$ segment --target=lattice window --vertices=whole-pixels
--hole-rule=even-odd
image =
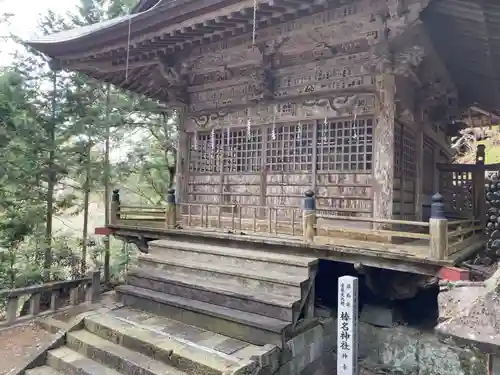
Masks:
[[[397,177],[401,177],[402,170],[401,165],[401,160],[402,130],[402,126],[399,124],[395,124],[394,133],[394,176]]]
[[[202,173],[211,173],[220,172],[222,154],[221,145],[221,131],[219,130],[214,132],[214,146],[212,143],[212,138],[211,133],[200,133],[191,136],[190,143],[191,147],[190,148],[189,169],[191,172]],[[195,142],[194,136],[198,136]]]
[[[358,120],[331,122],[326,123],[322,122],[318,123],[317,171],[370,171],[372,167],[373,146],[372,137],[373,124],[372,119],[358,119]]]
[[[416,159],[415,161],[416,149],[415,135],[409,128],[404,128],[402,133],[403,137],[402,139],[403,143],[403,149],[402,147],[403,157],[403,177],[415,178],[416,166]]]
[[[296,171],[312,171],[313,141],[313,124],[309,123],[296,124],[276,125],[275,129],[275,138],[273,141],[272,128],[268,128],[266,158],[266,166],[271,171],[289,172]]]
[[[262,144],[263,139],[262,135],[263,129],[260,127],[255,127],[251,129],[251,136],[249,139],[246,128],[237,129],[233,129],[228,132],[225,130],[224,141],[224,172],[256,172],[261,170]]]

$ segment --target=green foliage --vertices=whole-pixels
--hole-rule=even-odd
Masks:
[[[51,72],[47,65],[47,58],[27,47],[16,53],[13,65],[0,71],[0,205],[0,288],[22,286],[40,282],[48,270],[54,280],[78,276],[85,268],[102,268],[105,248],[101,240],[90,237],[89,217],[94,214],[90,208],[98,194],[100,204],[104,199],[103,188],[120,187],[126,200],[147,203],[162,203],[166,194],[166,188],[172,183],[177,154],[176,147],[177,134],[175,116],[161,108],[157,103],[97,82],[82,74],[69,72]],[[40,20],[39,30],[43,34],[98,22],[128,13],[135,4],[135,0],[83,0],[72,16],[62,16],[50,11]],[[119,280],[133,258],[134,252],[131,246],[112,239],[111,244],[111,274]],[[51,228],[54,218],[69,216],[82,217],[82,222],[63,236]],[[111,142],[112,153],[111,164],[107,165],[103,150],[107,139]],[[8,22],[8,16],[0,18],[0,22]],[[15,36],[9,36],[13,40],[23,43]],[[50,262],[44,266],[44,259]]]

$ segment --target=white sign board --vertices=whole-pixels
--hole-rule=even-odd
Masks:
[[[500,357],[498,356],[493,355],[489,355],[489,358],[491,370],[489,375],[500,375]]]
[[[337,375],[358,375],[358,278],[350,276],[344,276],[339,278],[338,283],[338,295],[337,334]]]

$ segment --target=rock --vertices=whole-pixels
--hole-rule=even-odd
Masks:
[[[360,321],[378,327],[386,327],[388,328],[396,326],[398,323],[398,315],[395,309],[389,307],[385,307],[366,304],[363,308],[361,314]]]

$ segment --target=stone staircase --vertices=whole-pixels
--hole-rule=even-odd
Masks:
[[[138,267],[129,271],[126,284],[116,288],[116,293],[125,307],[84,317],[83,329],[66,333],[65,346],[47,351],[46,365],[26,371],[26,375],[200,375],[265,374],[294,375],[322,354],[324,330],[314,318],[314,283],[317,265],[316,259],[256,250],[175,240],[159,240],[149,243],[149,253],[139,255]]]
[[[120,375],[208,375],[251,374],[259,366],[259,362],[265,363],[276,360],[277,351],[271,346],[255,346],[166,318],[127,308],[123,308],[103,314],[96,314],[84,318],[84,329],[66,333],[66,345],[47,352],[46,365],[25,371],[27,375]]]

